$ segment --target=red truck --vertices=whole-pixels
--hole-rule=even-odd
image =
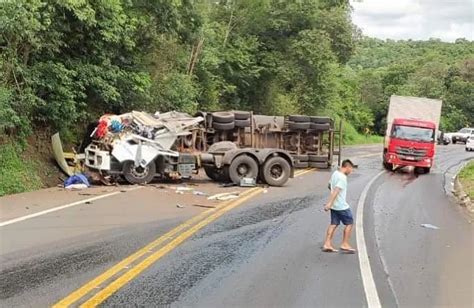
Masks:
[[[407,166],[414,166],[416,171],[421,170],[425,173],[429,173],[433,165],[434,161],[436,142],[436,134],[439,124],[441,112],[442,101],[430,99],[414,97],[393,96],[391,97],[387,121],[387,128],[384,145],[383,162],[384,167],[389,170],[393,170]]]

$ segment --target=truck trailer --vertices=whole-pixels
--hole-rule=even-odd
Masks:
[[[387,117],[387,127],[384,140],[383,165],[386,169],[391,170],[407,166],[414,166],[416,171],[421,170],[428,174],[433,166],[436,146],[436,136],[439,125],[441,115],[442,101],[440,100],[416,97],[409,97],[392,95],[390,101],[389,109]]]

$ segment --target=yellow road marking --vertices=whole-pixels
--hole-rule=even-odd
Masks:
[[[317,169],[313,168],[309,168],[307,169],[300,170],[296,172],[295,171],[295,176],[300,176],[313,171]]]
[[[225,213],[248,200],[262,191],[262,188],[252,188],[242,193],[242,198],[222,204],[219,208],[208,210],[194,217],[183,223],[118,263],[106,271],[67,296],[52,307],[56,308],[63,307],[68,307],[117,274],[128,266],[168,240],[172,241],[121,276],[93,297],[82,306],[87,307],[94,306],[99,304],[140,273],[167,253],[172,250],[196,232]],[[315,170],[315,168],[309,168],[295,172],[295,176],[301,176]],[[137,268],[145,266],[143,265],[148,264],[144,268],[140,270],[129,279],[122,278],[133,274]],[[155,260],[150,263],[144,263],[151,258]],[[180,234],[184,230],[194,225],[195,226]],[[209,216],[208,217],[209,212],[217,212]],[[119,284],[119,282],[126,280],[123,284]],[[202,219],[208,215],[207,219]],[[190,233],[191,229],[195,231]]]
[[[209,224],[227,212],[238,206],[254,196],[262,192],[263,188],[259,188],[232,203],[221,210],[214,213],[183,233],[159,250],[148,257],[100,291],[82,305],[79,307],[95,307],[103,302],[119,289],[136,277],[142,272],[169,252],[174,249],[201,229]]]
[[[209,209],[181,224],[157,239],[121,261],[103,273],[87,283],[54,305],[53,308],[63,307],[67,307],[74,303],[109,279],[146,254],[151,250],[162,244],[166,241],[172,238],[180,232],[196,223],[208,215],[209,213],[223,208],[230,204],[230,202],[226,202],[216,209]],[[251,193],[256,188],[245,191],[242,195]]]

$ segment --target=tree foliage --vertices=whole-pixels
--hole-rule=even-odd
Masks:
[[[350,18],[351,9],[348,0],[315,0],[293,1],[271,0],[152,0],[121,0],[103,1],[81,0],[0,0],[0,132],[24,137],[37,127],[50,127],[64,131],[81,130],[85,122],[103,113],[118,113],[140,108],[152,112],[176,109],[192,113],[198,110],[243,109],[270,114],[308,113],[333,115],[346,119],[359,131],[382,132],[389,96],[395,94],[441,98],[445,101],[443,123],[445,130],[472,124],[473,110],[474,47],[472,42],[461,39],[452,44],[438,41],[385,41],[361,37]]]

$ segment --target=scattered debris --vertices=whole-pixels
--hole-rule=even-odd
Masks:
[[[208,197],[208,200],[212,200],[225,201],[239,198],[239,193],[237,192],[229,192],[227,193],[222,193],[216,194],[212,196]]]
[[[422,225],[420,226],[425,228],[437,230],[440,229],[440,228],[434,225],[430,224],[420,224]]]
[[[74,188],[77,189],[82,189],[90,187],[89,179],[82,173],[77,173],[67,178],[64,182],[64,187],[68,189]],[[85,185],[83,186],[78,186],[80,185]]]
[[[265,189],[263,191],[264,194],[268,193],[268,191],[269,190]]]
[[[195,204],[191,205],[193,206],[207,208],[216,208],[216,206],[210,205]]]
[[[247,178],[245,177],[241,179],[240,184],[241,187],[255,187],[256,185],[256,179],[254,178]]]
[[[207,196],[210,195],[206,193],[201,191],[194,191],[193,194],[197,196]]]
[[[237,186],[233,183],[224,183],[219,186],[221,187],[230,187]]]
[[[92,202],[90,201],[86,201],[85,204],[92,204]]]
[[[71,184],[69,185],[64,188],[71,190],[78,190],[87,189],[89,186],[86,184]]]
[[[179,208],[183,208],[186,206],[180,205],[182,204],[177,204],[176,207]]]
[[[83,192],[79,193],[79,195],[86,196],[101,195],[97,193],[81,193]]]
[[[179,192],[179,191],[182,192],[193,191],[194,189],[194,188],[183,186],[178,186],[180,187],[176,187],[176,191]]]

